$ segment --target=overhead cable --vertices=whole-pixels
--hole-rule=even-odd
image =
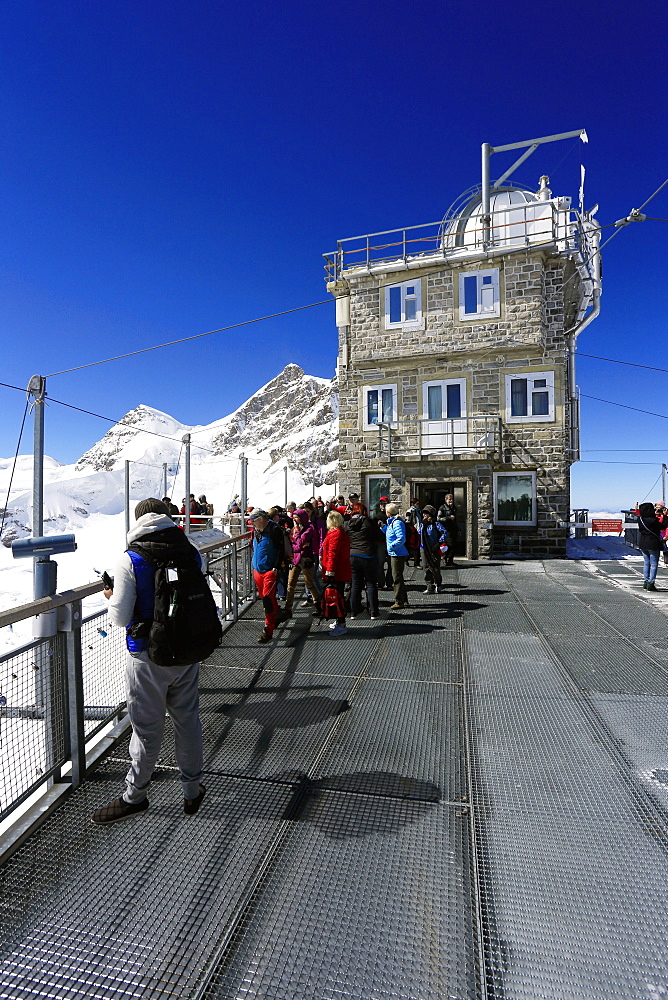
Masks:
[[[622,365],[635,367],[659,372],[664,373],[668,373],[668,369],[636,363],[587,354],[578,350],[576,353],[577,355]]]
[[[0,537],[1,537],[8,511],[8,507],[12,484],[14,476],[26,418],[31,400],[27,399],[25,406],[17,443],[6,499],[2,514],[2,521],[0,525]]]
[[[213,330],[131,352],[57,372],[47,376],[49,378],[77,371],[131,357],[209,336],[234,329],[312,308],[324,304],[331,303],[332,299],[328,299],[263,316],[229,325]]]
[[[668,415],[660,414],[617,402],[608,400],[582,393],[580,395],[584,398],[588,398],[624,408],[629,409],[649,415],[655,416],[664,419],[668,419]]]

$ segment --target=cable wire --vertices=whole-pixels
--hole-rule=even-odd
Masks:
[[[659,414],[652,411],[649,411],[617,402],[608,400],[582,393],[580,394],[583,398],[587,398],[632,410],[664,419],[668,419],[668,415]]]
[[[577,356],[582,356],[612,363],[640,368],[663,373],[668,373],[668,369],[654,366],[642,365],[642,364],[608,358],[600,356],[591,355],[578,350],[576,353]]]
[[[662,473],[661,472],[653,484],[650,488],[641,502],[645,502],[656,486],[661,478]]]
[[[9,500],[14,476],[23,432],[30,403],[29,397],[26,402],[20,429],[11,473],[9,483],[6,499],[2,515],[2,521],[0,525],[0,537],[1,539],[8,510]]]
[[[249,320],[229,325],[213,330],[172,341],[94,362],[53,373],[45,377],[49,378],[120,360],[183,343],[210,336],[214,334],[231,330],[312,308],[332,302],[331,297],[327,299]]]

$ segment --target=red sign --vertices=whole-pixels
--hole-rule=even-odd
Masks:
[[[623,528],[623,521],[620,519],[592,519],[592,532],[608,533],[613,532],[621,535]]]

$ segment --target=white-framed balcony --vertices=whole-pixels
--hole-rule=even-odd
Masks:
[[[501,457],[503,425],[501,416],[492,414],[479,414],[454,418],[445,418],[437,420],[416,416],[404,416],[390,423],[382,422],[377,423],[379,456],[387,460],[422,460],[429,457],[454,459],[459,458]]]

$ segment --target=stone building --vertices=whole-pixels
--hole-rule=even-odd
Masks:
[[[508,551],[529,555],[563,555],[570,512],[570,466],[579,456],[579,411],[573,359],[576,335],[599,313],[600,277],[597,228],[589,213],[573,211],[570,198],[553,197],[544,176],[537,192],[509,185],[493,186],[485,203],[481,187],[466,194],[442,222],[340,241],[334,254],[325,255],[329,290],[336,298],[339,345],[337,370],[340,406],[339,481],[342,492],[359,491],[371,508],[385,494],[407,509],[412,495],[438,506],[447,492],[454,493],[460,520],[459,554],[474,559]]]

